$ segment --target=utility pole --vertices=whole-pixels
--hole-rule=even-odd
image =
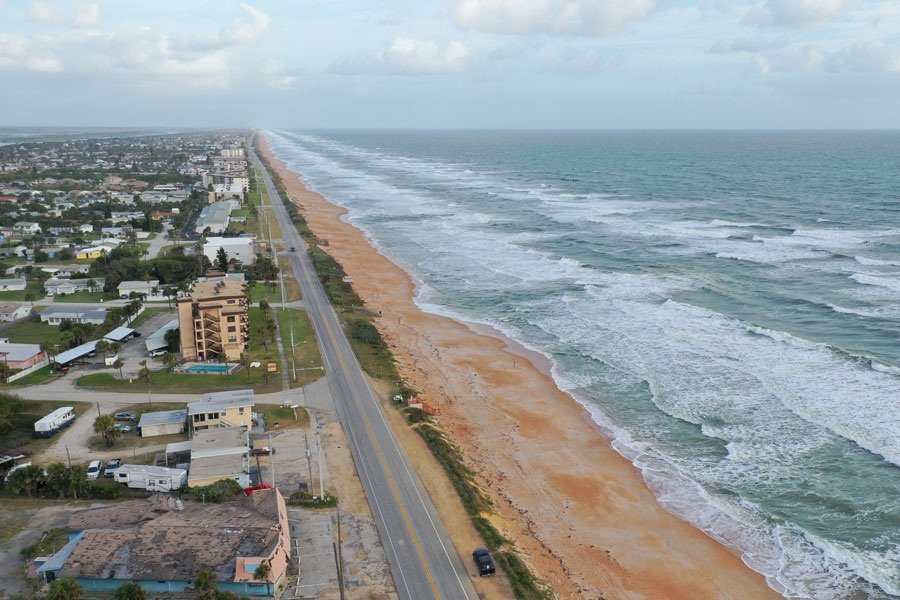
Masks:
[[[99,401],[96,404],[97,407],[98,417],[101,416]]]
[[[66,449],[68,465],[69,469],[72,467],[70,455],[69,450],[67,445],[65,448]]]
[[[344,576],[342,554],[341,516],[339,508],[337,511],[337,532],[338,536],[337,549],[338,557],[339,579],[339,586],[341,598],[343,600],[344,596]]]
[[[308,437],[307,433],[304,431],[304,436],[306,455],[308,464],[309,482],[310,486],[314,485],[313,480],[311,466],[311,455],[309,450]]]
[[[295,352],[294,336],[293,323],[292,319],[290,323],[291,343],[291,352],[293,375],[293,377],[295,384],[297,381],[296,365]],[[295,412],[295,420],[296,418],[296,410]]]
[[[273,487],[276,487],[275,468],[275,461],[274,457],[275,451],[274,447],[272,444],[272,437],[270,432],[269,437],[269,453],[271,469],[271,483]]]
[[[316,434],[318,450],[319,471],[320,487],[320,498],[324,498],[324,489],[323,470],[323,466],[322,447],[319,432],[318,426],[317,425]]]

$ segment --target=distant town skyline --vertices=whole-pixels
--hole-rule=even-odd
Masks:
[[[262,1],[131,2],[36,2],[0,0],[1,126],[72,126],[375,128],[899,128],[897,100],[900,95],[900,2],[857,0],[407,0]]]

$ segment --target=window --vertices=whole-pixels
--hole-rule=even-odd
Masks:
[[[234,316],[230,316],[228,317],[227,318],[227,322],[231,323],[235,322],[235,318]]]
[[[232,343],[237,342],[237,337],[235,336],[230,336],[229,339],[229,343]]]
[[[244,407],[239,407],[239,414],[242,415],[244,414]]]
[[[227,301],[227,304],[235,304],[236,301],[232,299]]]
[[[236,332],[236,326],[232,326],[228,327],[228,333],[232,333]]]

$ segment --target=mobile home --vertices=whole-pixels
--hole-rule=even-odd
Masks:
[[[76,415],[73,407],[60,407],[34,424],[36,437],[49,437],[56,433],[61,429],[70,425],[74,420]]]
[[[181,488],[187,481],[187,471],[183,469],[143,465],[124,464],[115,471],[115,481],[126,484],[132,488],[146,489],[152,491],[166,492]]]

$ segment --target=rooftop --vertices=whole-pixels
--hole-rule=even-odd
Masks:
[[[254,240],[252,238],[234,237],[220,237],[212,236],[206,238],[207,242],[205,243],[208,245],[222,246],[237,245],[247,245],[252,244]]]
[[[187,409],[179,409],[175,410],[143,413],[137,427],[142,427],[165,424],[185,422],[187,418]]]
[[[197,301],[201,301],[225,297],[245,296],[245,285],[243,281],[227,279],[218,279],[199,282],[194,284],[190,295],[192,300]]]
[[[118,290],[127,289],[143,289],[149,287],[157,287],[159,284],[159,280],[152,280],[148,281],[122,281],[118,286]]]
[[[0,359],[7,361],[25,361],[41,353],[41,348],[39,344],[7,343],[0,343]]]

